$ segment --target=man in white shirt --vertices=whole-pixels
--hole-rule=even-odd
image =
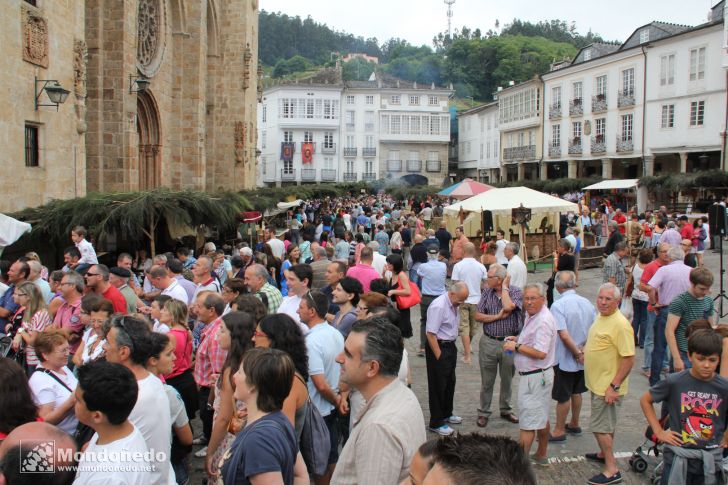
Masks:
[[[148,477],[149,481],[143,482],[153,485],[164,485],[175,483],[174,473],[170,465],[171,443],[171,422],[169,402],[162,383],[158,378],[146,370],[145,364],[149,357],[151,346],[151,331],[146,322],[128,316],[114,316],[109,323],[110,327],[104,346],[108,362],[120,364],[130,370],[136,379],[138,387],[138,394],[135,405],[128,418],[142,434],[148,448],[155,458],[150,464],[155,467]],[[162,460],[155,459],[164,456]]]
[[[452,273],[452,281],[463,281],[468,287],[469,293],[468,297],[459,309],[460,315],[460,323],[459,332],[462,338],[464,354],[463,361],[469,365],[471,362],[471,341],[475,334],[478,324],[475,319],[475,315],[477,312],[477,306],[480,300],[482,291],[481,286],[483,281],[488,279],[488,275],[484,265],[475,259],[475,245],[470,242],[464,244],[463,249],[463,259],[454,265]]]
[[[522,290],[525,286],[527,282],[527,268],[522,259],[518,256],[519,250],[519,244],[514,242],[508,242],[504,252],[508,261],[507,270],[507,274],[511,276],[510,280],[510,284],[517,287]]]
[[[499,229],[496,233],[496,244],[497,248],[495,256],[496,256],[497,263],[507,267],[508,263],[508,259],[505,255],[505,247],[508,242],[505,238],[505,234],[504,231]]]
[[[308,326],[302,322],[298,313],[301,297],[310,291],[313,277],[313,272],[311,266],[307,264],[296,264],[286,270],[286,278],[288,290],[288,295],[284,297],[276,313],[283,313],[289,315],[298,325],[304,336],[308,333]]]
[[[176,299],[187,305],[189,304],[187,293],[185,289],[180,285],[176,278],[171,277],[167,268],[160,266],[155,266],[150,271],[150,276],[155,287],[161,289],[161,294],[170,296],[171,298]]]
[[[386,256],[379,253],[380,244],[376,241],[371,241],[366,245],[373,250],[373,256],[372,267],[376,270],[379,275],[383,275],[384,270],[386,265]]]
[[[137,401],[139,389],[134,374],[127,368],[121,365],[103,361],[96,361],[79,368],[79,385],[76,390],[76,399],[75,412],[80,421],[96,431],[79,461],[75,484],[89,485],[107,483],[127,485],[142,485],[150,483],[151,473],[147,468],[153,466],[153,462],[135,461],[130,457],[136,454],[143,457],[149,451],[143,435],[128,419]],[[157,483],[174,483],[163,481]]]
[[[284,242],[277,238],[275,232],[275,228],[271,227],[268,227],[265,232],[266,242],[270,247],[273,254],[277,259],[283,260],[285,253],[285,247]]]
[[[197,285],[194,296],[195,299],[202,291],[211,291],[219,294],[221,291],[219,284],[212,275],[213,267],[213,262],[211,258],[205,255],[201,255],[193,265],[192,270],[194,281]]]

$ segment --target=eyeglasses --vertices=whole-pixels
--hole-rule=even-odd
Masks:
[[[52,352],[53,353],[62,354],[60,355],[69,354],[70,352],[70,348],[67,346],[61,349],[57,349]]]
[[[59,286],[74,285],[76,284],[68,282],[63,282],[59,284],[61,285]]]
[[[356,306],[357,310],[366,312],[370,309],[369,308],[364,306],[358,305]]]
[[[85,275],[87,277],[96,276],[100,276],[100,274],[92,273],[87,272]]]
[[[310,291],[308,291],[308,292],[304,294],[302,298],[305,298],[309,307],[314,308],[315,306],[315,301]]]

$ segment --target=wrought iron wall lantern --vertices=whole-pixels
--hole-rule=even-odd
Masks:
[[[130,82],[129,92],[130,94],[142,92],[146,91],[151,83],[151,80],[141,77],[134,79],[134,75],[130,74],[129,77],[129,84]]]
[[[64,103],[69,95],[70,91],[63,88],[57,80],[45,80],[36,78],[34,79],[35,95],[35,110],[42,106],[56,107],[57,111],[60,104]],[[40,103],[40,98],[44,91],[51,102],[51,104]],[[40,90],[38,85],[42,85]]]

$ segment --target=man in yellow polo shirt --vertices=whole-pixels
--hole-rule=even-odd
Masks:
[[[589,331],[584,353],[584,373],[586,385],[591,392],[591,418],[590,427],[595,436],[601,452],[585,454],[587,459],[604,463],[604,471],[589,479],[588,483],[595,485],[611,484],[621,482],[622,478],[616,463],[613,451],[614,435],[617,422],[617,410],[628,390],[628,376],[633,365],[635,356],[634,334],[631,324],[618,309],[621,301],[621,293],[618,287],[611,283],[604,283],[599,290],[597,300],[598,316]]]

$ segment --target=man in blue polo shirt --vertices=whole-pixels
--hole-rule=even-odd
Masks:
[[[417,275],[421,278],[422,290],[422,299],[420,305],[421,322],[420,333],[420,350],[419,355],[424,356],[427,343],[426,336],[427,314],[430,304],[439,296],[445,293],[445,283],[447,275],[447,267],[446,262],[449,258],[449,252],[444,249],[439,251],[433,247],[428,250],[428,262],[421,265],[417,268]]]

